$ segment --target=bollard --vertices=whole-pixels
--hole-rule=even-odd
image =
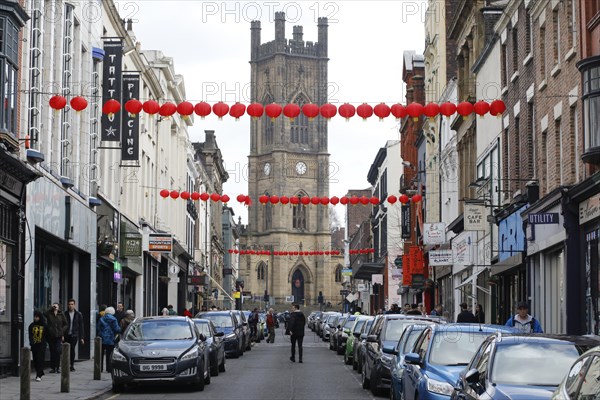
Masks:
[[[61,393],[70,393],[70,343],[62,343],[61,367]]]
[[[20,371],[20,400],[30,400],[30,386],[31,374],[30,370],[31,366],[31,350],[27,347],[21,348]]]
[[[99,336],[94,339],[94,371],[93,380],[101,380],[101,375],[102,365],[101,367],[102,359],[102,340]]]

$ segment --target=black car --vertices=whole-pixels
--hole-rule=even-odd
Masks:
[[[365,389],[370,388],[375,396],[379,395],[383,389],[390,389],[391,381],[391,369],[393,360],[393,356],[383,352],[384,346],[392,349],[396,346],[405,329],[410,325],[417,323],[423,323],[423,321],[440,322],[440,319],[431,319],[417,316],[396,314],[388,314],[377,318],[367,337],[362,368],[362,384]]]
[[[342,315],[334,321],[330,331],[329,340],[329,349],[337,352],[338,346],[338,341],[341,329],[341,328],[345,323],[346,318],[347,320],[348,315]]]
[[[225,355],[236,358],[243,355],[244,347],[242,328],[235,315],[230,311],[211,311],[209,312],[201,312],[196,315],[196,318],[207,319],[213,322],[214,325],[217,332],[223,332],[224,334]]]
[[[362,363],[364,358],[365,348],[367,337],[370,330],[376,318],[371,315],[363,326],[361,330],[358,334],[359,335],[355,334],[356,340],[353,351],[353,369],[360,373],[362,372]]]
[[[244,351],[251,351],[251,334],[249,324],[245,315],[243,311],[237,310],[230,310],[236,316],[237,320],[241,327],[243,335]]]
[[[169,317],[162,316],[138,318],[132,322],[116,345],[112,355],[112,386],[113,392],[121,392],[126,384],[153,382],[165,382],[190,383],[200,390],[204,390],[204,385],[210,383],[208,351],[204,338],[190,318],[177,316]]]
[[[478,399],[482,397],[488,399],[517,399],[521,400],[550,399],[573,363],[582,354],[593,347],[600,345],[600,338],[579,336],[541,334],[506,334],[498,333],[487,338],[481,345],[462,374],[452,394],[452,399]]]
[[[217,332],[213,324],[213,322],[207,319],[193,319],[194,322],[200,333],[204,335],[206,339],[205,342],[209,349],[210,369],[211,376],[218,376],[219,372],[225,372],[225,347],[223,341],[224,331]]]

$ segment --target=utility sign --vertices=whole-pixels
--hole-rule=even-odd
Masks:
[[[542,224],[559,224],[559,213],[533,213],[528,215],[528,222],[533,225]]]

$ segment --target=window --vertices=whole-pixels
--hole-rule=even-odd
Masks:
[[[342,279],[342,267],[343,266],[339,265],[336,267],[335,274],[335,282],[337,283],[341,283]]]
[[[527,167],[528,177],[534,177],[534,147],[533,143],[534,129],[534,105],[532,101],[527,104],[527,137],[526,141],[527,145]]]
[[[504,162],[502,175],[504,180],[507,180],[509,176],[510,165],[509,152],[509,130],[510,129],[506,128],[503,133],[503,139],[502,148],[503,158]]]
[[[262,208],[264,211],[264,231],[270,230],[272,227],[272,204],[268,201]],[[265,195],[269,198],[269,193],[265,191]]]
[[[593,398],[600,393],[600,379],[598,379],[598,372],[600,369],[600,357],[596,356],[593,360],[590,366],[587,371],[586,375],[581,385],[579,396],[579,398],[585,399],[586,398]]]
[[[18,48],[18,28],[8,19],[4,18],[0,18],[0,78],[3,96],[4,96],[3,102],[4,106],[0,108],[0,130],[12,133],[14,136],[16,129],[17,107],[16,102],[18,82],[17,81],[18,58],[17,54]]]
[[[269,118],[262,119],[263,129],[263,145],[267,146],[273,144],[273,139],[274,125],[275,123]],[[273,96],[267,95],[263,101],[264,106],[273,102]]]
[[[562,142],[563,140],[561,119],[557,119],[555,122],[555,149],[554,158],[555,166],[557,174],[555,181],[558,185],[562,185],[564,181],[564,169],[562,159]]]
[[[309,144],[308,135],[308,119],[304,113],[300,113],[300,115],[294,119],[291,123],[290,133],[291,135],[291,143],[305,144]],[[296,99],[296,103],[302,108],[303,105],[307,103],[306,99],[302,96],[300,96]]]
[[[513,158],[515,167],[511,177],[514,179],[521,179],[521,165],[520,161],[522,156],[521,152],[520,143],[520,118],[515,116],[514,135],[514,148],[511,154]],[[514,185],[509,185],[512,187],[519,187],[518,181],[513,181]]]
[[[507,47],[504,43],[501,47],[501,80],[502,88],[506,87],[507,85],[508,79],[507,74],[508,76],[507,59]]]
[[[569,395],[569,398],[576,398],[577,393],[581,380],[580,381],[582,371],[585,371],[589,365],[592,359],[592,356],[588,356],[578,361],[572,366],[567,375],[566,380],[564,385],[565,389]]]
[[[525,50],[527,54],[531,53],[532,47],[531,23],[531,18],[529,12],[529,10],[526,10],[525,23]]]
[[[516,27],[512,27],[512,72],[514,73],[518,71],[519,67],[518,62],[519,64],[518,55],[518,50],[519,46],[518,41],[518,31]]]
[[[541,26],[540,29],[539,47],[540,49],[540,59],[539,63],[540,67],[540,74],[542,79],[545,79],[546,75],[546,49],[545,45],[546,35],[546,31],[545,26]]]
[[[258,266],[257,269],[257,280],[264,280],[265,278],[266,268],[265,264],[261,262]]]
[[[293,228],[296,229],[303,230],[307,229],[306,206],[300,202],[293,207]],[[296,196],[300,199],[306,194],[301,193]]]
[[[600,148],[600,63],[582,68],[583,80],[583,93],[584,125],[584,145],[585,153],[589,153],[591,149],[597,149],[596,154]],[[584,154],[584,159],[587,159],[586,154]]]
[[[548,138],[547,131],[542,132],[542,152],[541,167],[543,172],[542,181],[545,181],[542,186],[546,188],[546,194],[549,190],[549,178],[548,161],[549,157],[548,150]]]
[[[554,65],[559,65],[560,51],[560,22],[559,18],[558,7],[553,10],[552,16],[553,30],[553,49]]]
[[[572,48],[576,45],[577,29],[577,15],[576,4],[575,0],[568,0],[566,5],[566,9],[568,22],[568,33],[567,38],[569,47]]]

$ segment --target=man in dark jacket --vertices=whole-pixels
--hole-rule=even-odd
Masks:
[[[418,310],[418,305],[416,304],[412,304],[410,310],[406,312],[406,315],[416,315],[421,316],[422,314],[422,312]]]
[[[76,308],[76,303],[74,299],[69,299],[67,312],[65,314],[68,329],[67,331],[66,340],[70,345],[70,370],[75,371],[74,365],[75,355],[75,348],[79,342],[83,345],[85,336],[83,316]]]
[[[291,335],[291,355],[290,360],[295,363],[295,352],[296,342],[298,345],[299,363],[302,363],[303,351],[302,345],[303,341],[304,333],[305,329],[306,319],[305,315],[300,311],[298,303],[293,305],[294,311],[290,315],[286,330],[286,335]]]
[[[52,306],[45,314],[47,326],[47,340],[50,352],[50,359],[51,373],[60,373],[60,366],[61,346],[68,329],[67,321],[63,313],[60,309],[60,305],[56,301]]]
[[[476,323],[478,322],[476,318],[473,314],[473,313],[468,310],[468,306],[467,303],[460,303],[461,311],[457,317],[457,323]]]

